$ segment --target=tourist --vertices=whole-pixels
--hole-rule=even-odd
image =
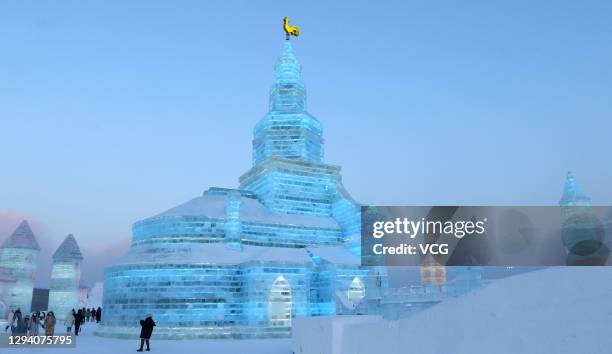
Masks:
[[[45,335],[48,336],[53,336],[54,334],[55,327],[56,323],[56,319],[54,315],[53,311],[49,311],[44,322]]]
[[[86,308],[82,308],[81,313],[82,316],[80,317],[82,317],[81,322],[81,324],[84,324],[85,320],[86,310]]]
[[[21,310],[18,308],[15,312],[12,320],[10,324],[11,328],[11,331],[12,335],[23,335],[27,333],[22,316]]]
[[[101,307],[98,307],[96,311],[96,321],[98,324],[101,320],[101,316],[102,312]]]
[[[5,328],[5,332],[7,332],[9,328],[10,328],[13,321],[14,315],[14,311],[12,310],[11,309],[8,315],[7,322],[7,326]]]
[[[146,316],[145,320],[140,320],[140,324],[142,328],[141,330],[140,337],[141,342],[140,343],[140,347],[137,351],[142,353],[144,344],[146,343],[147,349],[145,350],[150,351],[150,343],[149,343],[155,323],[152,318],[152,314],[148,313]]]
[[[75,322],[74,317],[74,308],[73,310],[68,312],[66,315],[64,322],[64,327],[65,325],[67,334],[70,334],[72,330],[72,326],[73,326]]]
[[[29,336],[30,334],[30,319],[29,315],[26,315],[23,321],[23,330],[25,331],[22,333]]]
[[[89,322],[91,314],[91,313],[90,309],[86,309],[85,312],[85,322]]]
[[[30,327],[30,335],[34,336],[38,336],[39,332],[40,321],[37,313],[33,313],[31,318]]]
[[[81,325],[82,325],[84,317],[83,315],[83,311],[80,309],[79,309],[75,316],[75,335],[79,335]]]

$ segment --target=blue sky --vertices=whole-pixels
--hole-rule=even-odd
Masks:
[[[252,128],[267,111],[267,94],[273,78],[273,66],[285,39],[280,26],[285,15],[301,26],[302,34],[293,45],[303,67],[303,78],[308,90],[308,110],[323,123],[327,162],[343,166],[343,180],[350,193],[362,203],[401,205],[457,204],[487,205],[494,204],[549,205],[559,201],[566,171],[572,170],[585,192],[598,204],[612,204],[612,166],[609,155],[612,150],[612,45],[612,1],[341,2],[67,1],[4,1],[0,3],[0,210],[2,230],[14,229],[20,217],[31,219],[42,244],[54,249],[68,233],[74,233],[91,260],[99,256],[100,251],[129,243],[131,223],[195,197],[210,186],[237,187],[237,178],[250,167]]]

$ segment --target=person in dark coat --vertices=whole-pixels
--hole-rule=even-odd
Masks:
[[[31,329],[31,325],[30,316],[28,315],[27,314],[24,318],[24,322],[23,320],[25,330],[25,334],[29,336],[31,335],[30,331]]]
[[[27,329],[23,319],[22,316],[21,310],[18,308],[15,312],[12,320],[10,324],[11,327],[11,331],[12,335],[23,335],[27,334]]]
[[[83,322],[84,318],[83,313],[81,309],[79,309],[75,316],[75,324],[74,322],[75,328],[75,335],[79,336],[78,335],[80,331],[80,328]]]
[[[38,336],[39,332],[40,324],[41,326],[41,321],[40,321],[37,313],[33,313],[31,318],[30,325],[30,335],[33,336]]]
[[[140,347],[137,351],[142,353],[145,342],[147,347],[146,351],[150,351],[150,346],[149,341],[151,337],[154,325],[156,325],[152,318],[152,314],[147,314],[145,320],[140,320],[140,324],[142,328],[140,335],[141,342],[140,343]]]
[[[101,307],[98,307],[96,311],[96,316],[95,314],[96,320],[96,322],[99,323],[101,319],[101,316],[102,312]]]

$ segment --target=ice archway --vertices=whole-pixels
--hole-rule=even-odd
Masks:
[[[365,296],[365,287],[363,282],[360,278],[356,277],[355,277],[350,284],[347,293],[347,297],[350,302],[354,304],[355,304],[361,301]]]
[[[270,323],[274,326],[279,326],[286,327],[291,326],[292,294],[290,286],[287,280],[282,275],[277,277],[272,286],[268,298],[268,316]]]

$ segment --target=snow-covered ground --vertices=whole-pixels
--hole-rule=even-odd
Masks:
[[[347,323],[336,331],[328,351],[313,347],[308,340],[294,344],[295,354],[366,354],[373,353],[396,354],[404,353],[427,354],[578,354],[612,354],[612,267],[574,267],[570,268],[552,268],[519,275],[501,280],[463,297],[451,300],[416,314],[412,318],[396,321],[375,320],[364,323]],[[309,337],[318,336],[314,332],[323,326],[311,321],[304,330],[312,332]],[[294,330],[301,325],[295,321]]]
[[[155,335],[153,334],[150,354],[194,354],[198,353],[215,354],[292,354],[291,339],[234,340],[155,340]],[[35,348],[29,347],[11,348],[11,353],[18,353],[81,354],[112,354],[135,353],[140,344],[138,340],[112,339],[94,336],[93,333],[97,325],[86,323],[77,339],[76,348]],[[56,336],[63,333],[56,331]],[[2,348],[0,352],[4,353]]]
[[[403,320],[386,321],[379,318],[339,319],[321,319],[333,323],[327,324],[309,320],[310,333],[302,337],[302,343],[292,343],[292,339],[236,340],[188,340],[180,341],[152,339],[152,353],[277,354],[291,354],[295,350],[295,354],[403,354],[407,353],[426,354],[612,354],[612,267],[577,267],[572,268],[552,268],[503,279],[466,296],[448,301]],[[86,324],[77,341],[77,348],[31,348],[11,349],[16,353],[59,353],[116,354],[134,352],[140,343],[136,340],[111,339],[93,336],[96,324]],[[329,350],[313,349],[312,344],[327,342]],[[329,332],[335,335],[324,338]]]

